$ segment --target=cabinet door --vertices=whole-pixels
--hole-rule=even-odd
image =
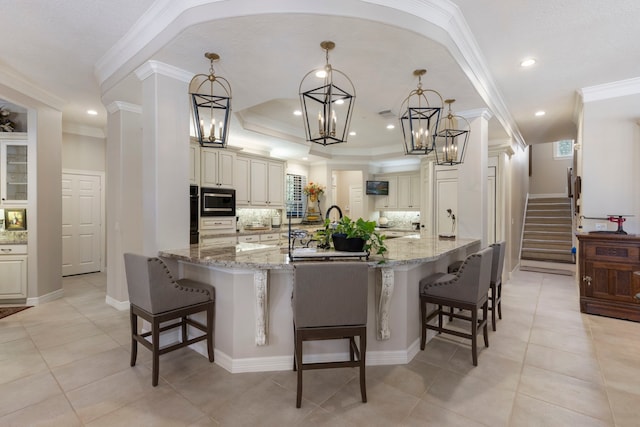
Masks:
[[[420,209],[420,197],[421,193],[420,180],[420,175],[410,175],[410,199],[409,208]]]
[[[220,186],[227,188],[233,188],[234,184],[234,166],[236,157],[234,152],[224,151],[218,151],[218,181]]]
[[[634,279],[634,271],[640,270],[640,265],[614,263],[594,261],[585,261],[582,276],[585,296],[600,299],[620,302],[637,303],[634,297],[640,290],[640,285]]]
[[[189,149],[189,157],[190,161],[189,166],[189,181],[191,185],[200,185],[200,146],[196,144],[190,144]]]
[[[270,208],[280,208],[284,207],[284,167],[283,163],[277,162],[269,162],[268,167],[268,196],[267,203]]]
[[[236,206],[248,206],[250,203],[250,159],[245,157],[237,156],[234,169],[234,187],[236,190]]]
[[[201,160],[201,187],[214,187],[218,186],[218,154],[217,149],[202,148],[200,152]]]
[[[381,176],[376,178],[377,180],[388,181],[389,185],[388,196],[375,196],[376,198],[375,205],[376,209],[386,209],[390,208],[394,209],[398,207],[398,176]]]
[[[0,190],[3,204],[9,204],[14,205],[27,203],[27,186],[28,156],[27,158],[28,147],[26,142],[20,142],[6,141],[2,143],[0,151],[1,163],[0,167],[1,173],[0,181],[2,182],[2,187]]]
[[[19,299],[26,298],[27,276],[27,256],[13,255],[2,255],[0,258],[0,299]]]
[[[411,177],[408,175],[402,175],[397,178],[398,179],[397,206],[399,208],[407,208],[411,207]]]
[[[201,159],[201,186],[206,187],[220,187],[233,188],[235,153],[213,148],[202,148],[200,153]]]
[[[267,206],[268,196],[268,167],[267,160],[251,159],[250,166],[250,204],[253,206]]]

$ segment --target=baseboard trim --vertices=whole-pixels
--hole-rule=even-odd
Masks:
[[[293,366],[293,348],[291,355],[284,356],[246,358],[234,359],[225,353],[215,348],[214,353],[215,363],[231,373],[265,372],[278,371],[285,371],[292,370]],[[389,351],[367,351],[366,356],[366,365],[371,366],[405,364],[409,363],[416,355],[419,350],[420,339],[418,339],[411,344],[407,350]],[[348,360],[348,352],[343,353],[323,354],[317,354],[305,355],[305,362],[309,361],[310,363],[326,362],[340,360]],[[206,346],[206,342],[198,342],[189,347],[204,357],[208,357]]]
[[[120,311],[125,311],[129,310],[130,304],[128,300],[126,301],[119,301],[114,299],[114,298],[107,295],[105,300],[106,304],[107,304],[111,306]]]
[[[26,305],[31,305],[35,306],[56,300],[62,298],[64,295],[64,289],[60,289],[53,292],[37,297],[27,298]]]

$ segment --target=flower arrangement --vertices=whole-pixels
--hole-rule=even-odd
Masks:
[[[11,116],[11,111],[7,108],[3,106],[0,106],[0,132],[13,132],[15,127],[15,123],[9,119],[10,114]]]
[[[320,185],[313,182],[309,182],[308,184],[304,186],[303,191],[304,194],[308,196],[319,196],[323,194],[325,190],[325,187]]]

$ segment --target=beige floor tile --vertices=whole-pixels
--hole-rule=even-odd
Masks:
[[[542,314],[537,314],[533,322],[533,327],[543,329],[571,334],[578,336],[584,336],[590,338],[591,334],[590,326],[588,321],[584,321],[576,316],[572,316],[574,320],[560,319]]]
[[[303,396],[308,400],[318,405],[325,401],[343,387],[350,381],[354,379],[359,381],[359,370],[356,368],[338,368],[332,369],[311,370],[303,371]],[[271,379],[283,387],[291,391],[296,392],[297,388],[297,372],[291,371],[275,372]],[[371,375],[371,368],[366,368],[365,378],[370,379]]]
[[[195,373],[203,373],[215,366],[208,359],[190,348],[186,347],[174,351],[161,356],[160,355],[159,373],[160,377],[169,382],[174,382],[179,381]],[[138,344],[138,355],[140,356],[146,352],[145,356],[150,356],[152,353],[142,346]],[[142,363],[150,369],[152,369],[152,361],[150,357],[148,360]]]
[[[63,394],[52,375],[48,372],[44,372],[16,380],[10,383],[0,384],[0,416],[4,416],[10,413],[41,402],[55,396]]]
[[[607,422],[612,422],[612,417],[605,389],[599,385],[562,374],[530,366],[525,364],[519,389],[519,393],[593,417],[598,418]]]
[[[367,403],[362,402],[358,380],[354,379],[341,389],[333,396],[320,406],[340,419],[344,419],[359,426],[390,426],[399,424],[419,402],[418,398],[389,385],[382,381],[378,381],[367,385]]]
[[[415,357],[415,360],[424,362],[439,366],[445,366],[456,351],[458,344],[444,339],[440,337],[435,337],[425,344],[425,350],[419,351]]]
[[[207,416],[203,416],[194,422],[190,424],[189,423],[189,427],[216,427],[221,426],[219,425],[221,424]]]
[[[508,421],[515,393],[515,391],[496,386],[489,386],[484,380],[461,375],[451,372],[443,371],[422,398],[426,402],[443,407],[465,417],[472,413],[475,420],[481,420],[485,424],[493,426],[506,426]]]
[[[73,342],[85,338],[101,334],[103,332],[91,322],[85,319],[79,320],[46,323],[27,328],[29,334],[37,347],[42,350]]]
[[[303,398],[302,407],[296,408],[296,393],[282,387],[269,379],[266,379],[218,409],[209,416],[224,426],[283,426],[294,425],[310,413],[317,405]]]
[[[160,395],[167,385],[163,382],[159,383],[158,387],[151,387],[151,373],[146,367],[138,366],[120,372],[66,393],[71,404],[83,423],[87,423],[136,401],[143,398],[147,395]]]
[[[181,394],[203,411],[208,414],[215,414],[222,407],[228,404],[239,396],[249,391],[260,383],[267,380],[275,374],[271,373],[246,373],[232,374],[220,367],[214,364],[211,368],[185,377],[179,380],[172,382],[172,386]]]
[[[51,371],[62,388],[66,392],[73,390],[93,382],[107,377],[121,371],[131,369],[129,364],[130,360],[130,355],[124,348],[119,347],[99,353],[86,358],[68,364],[53,368]]]
[[[442,368],[420,361],[414,361],[406,365],[397,365],[373,366],[367,367],[367,386],[375,386],[378,382],[382,382],[403,392],[416,397],[421,397],[433,382]]]
[[[295,424],[298,426],[305,427],[311,426],[315,427],[319,426],[334,427],[354,427],[362,425],[341,416],[336,413],[330,412],[321,407],[316,407],[303,419]]]
[[[26,330],[19,322],[11,325],[11,327],[9,323],[4,323],[0,322],[0,344],[4,345],[9,342],[18,340],[28,338],[28,335]]]
[[[471,419],[442,407],[425,401],[420,401],[407,417],[402,423],[403,426],[446,427],[482,427],[487,426],[479,421]],[[466,414],[472,417],[475,414]]]
[[[168,427],[188,426],[205,416],[201,411],[179,394],[168,388],[164,388],[146,396],[132,403],[120,408],[86,424],[89,427],[145,426]]]
[[[445,368],[445,369],[470,378],[475,378],[484,382],[489,387],[497,386],[515,391],[518,385],[522,368],[522,363],[503,357],[498,354],[488,352],[490,348],[482,348],[478,355],[478,366],[472,365],[472,357],[470,349],[458,349]]]
[[[591,340],[587,337],[579,333],[575,335],[571,333],[556,331],[535,327],[533,327],[531,332],[530,341],[532,343],[569,352],[575,353],[579,355],[595,356],[595,349]]]
[[[640,425],[640,392],[636,386],[636,393],[631,393],[614,389],[609,389],[608,394],[612,409],[616,427],[634,427]]]
[[[17,354],[13,357],[6,360],[0,361],[0,384],[4,384],[9,383],[18,379],[40,373],[48,372],[48,367],[45,361],[37,350],[23,354]]]
[[[577,354],[531,343],[528,347],[525,363],[527,365],[559,373],[603,386],[604,382],[597,359],[593,356]]]
[[[79,419],[69,404],[64,395],[60,394],[29,406],[0,418],[0,425],[5,426],[14,426],[18,427],[27,426],[56,426],[73,427],[82,425]]]
[[[119,344],[106,334],[100,332],[100,334],[87,337],[65,344],[40,350],[43,357],[50,367],[54,368],[60,366],[89,357],[101,352],[119,347]]]
[[[613,427],[612,423],[586,415],[558,406],[520,394],[516,396],[512,417],[511,418],[510,427],[565,427],[569,426],[592,427]]]
[[[614,349],[609,349],[610,352],[604,355],[598,350],[598,358],[600,365],[602,374],[605,380],[607,387],[617,390],[637,394],[640,387],[640,367],[638,363],[638,354],[620,353],[616,354]]]
[[[490,333],[489,340],[490,346],[483,351],[488,355],[496,355],[521,363],[523,362],[526,354],[527,342],[509,335],[503,334],[502,327],[504,324],[506,328],[510,320],[504,320],[504,322],[498,321],[498,331],[494,333]]]

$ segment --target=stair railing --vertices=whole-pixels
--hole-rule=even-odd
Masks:
[[[522,257],[522,252],[524,236],[524,231],[526,223],[527,212],[528,208],[529,193],[527,193],[526,196],[524,213],[523,214],[522,226],[521,231],[520,245],[519,252],[518,263],[519,265]]]

